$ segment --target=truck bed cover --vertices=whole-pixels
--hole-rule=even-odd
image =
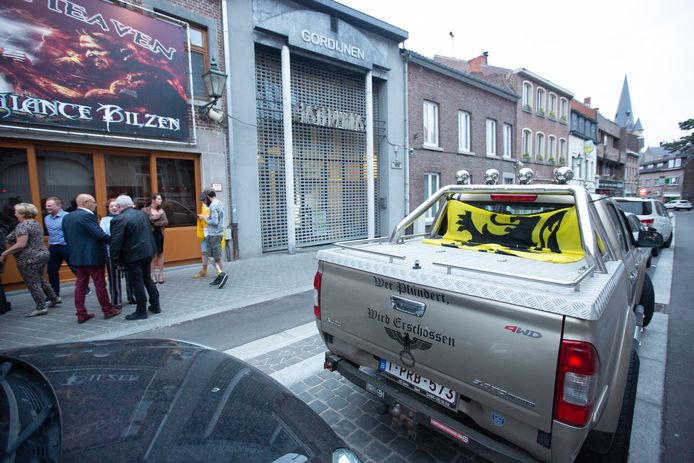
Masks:
[[[595,272],[584,259],[576,262],[559,264],[537,261],[514,256],[465,250],[422,243],[421,237],[414,237],[395,244],[382,240],[366,240],[338,243],[338,247],[319,251],[317,255],[318,260],[413,284],[525,307],[586,320],[598,320],[601,315],[617,280],[613,274],[625,272],[621,261],[606,262],[607,273]]]

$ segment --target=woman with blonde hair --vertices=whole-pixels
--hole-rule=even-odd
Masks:
[[[168,219],[166,213],[162,207],[163,199],[161,194],[155,192],[150,197],[150,204],[143,209],[149,218],[153,229],[154,240],[156,244],[156,253],[153,258],[151,265],[151,278],[155,283],[164,284],[164,257],[163,253],[164,243],[164,228],[168,223]],[[158,276],[155,270],[159,268]]]
[[[36,220],[39,210],[31,203],[19,203],[14,206],[15,216],[19,222],[15,229],[6,238],[7,243],[13,243],[0,256],[0,262],[5,262],[8,255],[14,255],[18,269],[36,305],[36,309],[26,314],[27,318],[46,314],[48,312],[45,302],[47,297],[50,302],[48,307],[54,307],[63,302],[55,293],[43,276],[49,259],[49,253],[44,244],[43,235],[43,230]]]

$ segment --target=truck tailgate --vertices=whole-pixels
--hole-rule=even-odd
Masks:
[[[508,418],[518,420],[546,432],[551,430],[556,371],[564,317],[559,314],[540,311],[511,304],[438,289],[397,279],[324,262],[321,290],[321,330],[334,338],[336,346],[342,341],[410,372],[409,378],[398,382],[410,384],[417,379],[420,388],[438,390],[427,395],[443,405],[446,399],[435,399],[442,385],[459,394],[459,400],[450,406],[479,419],[481,409],[490,408]],[[386,365],[392,375],[406,375],[404,371],[381,361],[381,369]]]

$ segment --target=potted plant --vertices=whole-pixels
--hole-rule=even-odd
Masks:
[[[538,153],[536,155],[536,160],[538,161],[542,161],[543,159],[543,158],[542,154]]]
[[[552,111],[549,113],[549,117],[554,119],[556,118],[556,114]]]
[[[526,104],[523,109],[528,112],[531,112],[532,110],[532,106],[528,104]]]
[[[567,119],[565,115],[562,115],[560,118],[560,119],[562,122],[566,122]]]
[[[561,155],[559,159],[560,164],[565,164],[566,160],[564,155]]]
[[[539,115],[543,116],[545,115],[544,108],[539,108],[538,113]]]
[[[524,160],[529,161],[531,160],[531,156],[528,152],[524,152],[522,156]]]
[[[553,157],[549,157],[548,159],[548,163],[553,164],[555,163],[555,158]]]

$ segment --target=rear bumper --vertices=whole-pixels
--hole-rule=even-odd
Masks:
[[[420,400],[398,389],[398,385],[378,375],[372,375],[357,368],[339,356],[326,351],[326,366],[329,365],[343,376],[356,385],[376,396],[390,407],[398,404],[405,409],[414,413],[413,419],[416,423],[433,429],[459,443],[474,453],[495,462],[539,462],[534,457],[516,447],[494,439],[466,425],[459,422],[426,403],[427,398]]]

